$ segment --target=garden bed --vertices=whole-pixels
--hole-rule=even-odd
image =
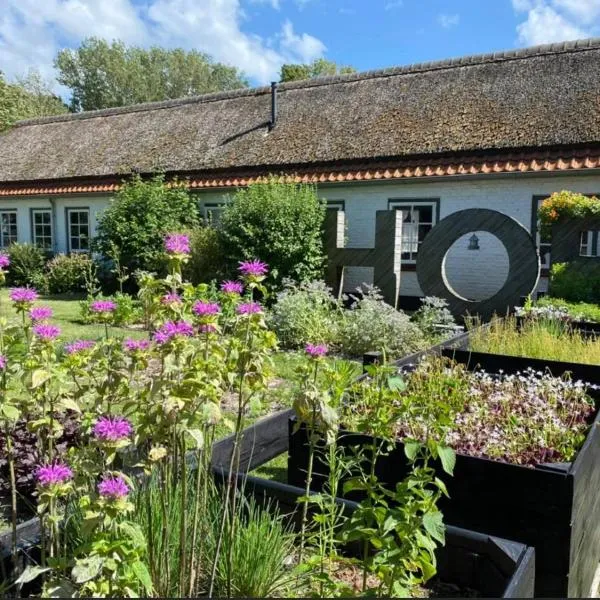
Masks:
[[[534,550],[526,545],[448,525],[446,531],[446,545],[437,549],[438,573],[432,584],[434,588],[440,581],[459,591],[460,596],[464,590],[475,590],[480,596],[510,598],[533,597],[534,577]],[[240,468],[242,472],[254,470],[287,450],[288,442],[288,425],[292,412],[286,410],[262,420],[246,430],[243,443]],[[289,516],[295,525],[299,526],[299,498],[304,495],[304,490],[299,487],[255,477],[251,475],[239,474],[236,483],[245,493],[270,506],[275,502],[281,512]],[[213,467],[219,477],[227,477],[227,467],[233,440],[228,438],[216,443],[213,454]],[[356,503],[348,500],[338,499],[348,513],[356,508]],[[449,587],[441,588],[440,593],[447,594]]]
[[[596,466],[600,458],[600,416],[596,413],[586,438],[572,462],[541,464],[532,467],[458,454],[453,478],[439,470],[439,475],[447,485],[450,496],[439,503],[446,523],[514,540],[536,547],[536,596],[589,596],[600,556],[600,503],[596,491],[600,485],[600,470]],[[596,383],[600,382],[600,367],[595,366],[471,352],[443,345],[434,349],[437,353],[463,363],[471,370],[480,367],[490,373],[502,371],[506,373],[524,372],[528,367],[558,376],[570,372],[573,378]],[[408,469],[403,443],[399,440],[390,454],[381,458],[377,466],[377,478],[392,487],[406,476]],[[293,435],[291,424],[288,470],[289,484],[304,487],[308,451],[301,431]],[[345,446],[362,445],[373,440],[369,436],[340,431],[339,442]],[[403,367],[415,362],[426,353],[420,353],[399,361],[398,366]],[[453,340],[452,346],[468,347],[469,333]],[[315,476],[313,489],[319,489],[319,477]],[[592,393],[598,408],[599,395],[597,391]],[[319,464],[316,471],[322,475],[324,465]]]

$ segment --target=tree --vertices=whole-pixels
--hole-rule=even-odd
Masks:
[[[93,248],[108,258],[117,254],[121,266],[127,268],[130,273],[138,269],[156,271],[161,265],[164,252],[163,237],[167,232],[196,227],[199,222],[198,208],[196,202],[183,187],[175,186],[169,187],[165,184],[163,175],[157,175],[149,180],[143,180],[137,174],[121,188],[114,199],[101,215]]]
[[[309,64],[282,64],[280,78],[282,82],[295,81],[319,77],[332,76],[357,72],[355,68],[350,66],[338,66],[335,62],[324,59],[317,59]]]
[[[272,276],[278,281],[285,277],[299,282],[315,280],[322,276],[324,257],[322,237],[322,228],[325,215],[325,203],[317,197],[315,186],[283,183],[272,177],[268,182],[255,184],[237,191],[223,212],[220,223],[221,245],[230,269],[236,268],[238,261],[256,259],[263,260],[270,265]]]
[[[178,98],[187,96],[235,89],[248,86],[246,81],[238,69],[213,61],[209,56],[195,50],[169,49],[154,47],[147,49],[126,45],[118,40],[110,43],[97,38],[88,38],[76,49],[62,49],[55,58],[55,66],[59,72],[58,81],[72,90],[71,108],[76,111],[91,110]]]
[[[19,120],[53,115],[68,112],[68,108],[60,98],[53,94],[49,86],[36,71],[32,71],[25,77],[19,78],[13,83],[8,83],[0,71],[0,131],[10,126],[15,122]]]

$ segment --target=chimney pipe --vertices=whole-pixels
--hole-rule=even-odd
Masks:
[[[277,118],[278,107],[277,100],[277,82],[271,82],[271,119],[269,123],[269,131],[273,130],[276,124]]]

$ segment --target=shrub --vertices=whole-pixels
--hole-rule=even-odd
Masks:
[[[191,252],[190,258],[183,270],[184,276],[188,279],[195,285],[202,283],[206,283],[214,279],[220,279],[224,276],[225,270],[225,257],[221,246],[219,234],[215,228],[211,227],[199,227],[189,232]]]
[[[302,347],[307,343],[324,343],[334,347],[338,342],[341,309],[326,284],[320,281],[297,284],[290,280],[284,280],[284,290],[277,295],[277,301],[270,311],[269,324],[277,334],[282,345],[289,348]]]
[[[68,255],[59,254],[47,263],[46,268],[46,273],[49,292],[55,294],[75,294],[85,291],[89,280],[94,277],[95,270],[95,266],[93,261],[88,254],[82,253],[76,253]]]
[[[113,300],[116,304],[116,308],[112,315],[112,323],[116,326],[123,326],[141,322],[143,319],[142,309],[140,303],[127,294],[117,292],[114,296],[104,297],[89,297],[80,302],[80,317],[83,323],[90,323],[95,322],[95,315],[90,309],[91,303],[97,300]]]
[[[349,355],[360,356],[369,351],[385,351],[388,356],[396,357],[406,355],[419,350],[427,345],[424,336],[420,329],[404,312],[395,310],[392,306],[385,303],[379,290],[372,286],[364,286],[358,290],[363,297],[359,299],[352,296],[354,302],[350,310],[346,311],[341,325],[340,342],[342,351]]]
[[[584,302],[600,304],[600,263],[593,261],[577,261],[569,263],[557,263],[551,266],[549,291],[552,297],[558,297],[571,302]]]
[[[164,262],[163,236],[167,232],[198,226],[198,210],[196,202],[185,189],[179,186],[167,187],[163,176],[157,175],[147,182],[136,176],[125,183],[109,206],[103,211],[98,224],[98,235],[94,242],[94,249],[106,256],[112,256],[118,251],[120,264],[131,273],[137,270],[156,271]]]
[[[254,184],[245,189],[238,190],[223,212],[219,229],[230,270],[236,267],[238,261],[260,257],[270,265],[272,277],[280,283],[285,277],[299,282],[317,279],[322,273],[324,262],[322,238],[322,227],[325,215],[325,204],[317,196],[315,186],[283,183],[272,177],[267,183]]]
[[[571,192],[562,190],[564,191],[554,193],[543,201],[539,209],[539,215],[542,225],[546,227],[563,218],[573,217],[578,218],[582,218],[596,215],[600,215],[600,200],[595,197],[591,197],[578,193]]]
[[[538,307],[552,309],[563,314],[566,313],[570,319],[578,321],[586,321],[600,323],[600,305],[596,304],[579,302],[575,303],[569,302],[561,298],[543,297],[537,301],[532,308],[534,309]]]
[[[449,331],[456,327],[456,323],[452,314],[448,308],[448,304],[446,300],[437,297],[429,296],[421,299],[422,306],[412,315],[412,321],[418,325],[424,334],[434,339],[442,337],[446,337]]]
[[[8,254],[10,258],[10,267],[7,272],[7,284],[15,286],[32,286],[43,291],[43,273],[46,256],[44,251],[40,248],[34,245],[29,244],[13,243],[8,247]]]

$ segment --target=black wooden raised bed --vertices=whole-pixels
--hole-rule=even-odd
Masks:
[[[452,526],[447,526],[446,545],[437,550],[438,576],[440,580],[464,588],[475,589],[482,597],[505,598],[522,598],[533,597],[534,585],[534,550],[524,544]],[[287,432],[291,411],[287,410],[263,419],[245,431],[241,454],[240,471],[244,473],[253,470],[286,451],[288,439]],[[298,487],[249,475],[241,474],[236,477],[237,486],[247,495],[251,495],[266,505],[273,506],[275,502],[281,513],[289,516],[295,525],[299,525],[299,510],[298,498],[304,495],[304,490]],[[218,479],[227,479],[227,468],[232,449],[232,437],[215,444],[213,455],[213,466]],[[352,511],[357,505],[351,501],[338,499],[347,511]]]
[[[592,586],[600,558],[600,413],[597,412],[586,440],[573,462],[538,465],[534,468],[458,454],[453,478],[439,470],[452,498],[442,500],[440,507],[448,524],[518,541],[536,548],[536,597],[587,597],[594,593]],[[459,348],[436,347],[434,351],[468,365],[469,370],[480,367],[492,373],[502,369],[505,373],[514,373],[530,367],[560,376],[569,371],[573,378],[600,384],[600,366],[471,352],[460,348],[468,347],[469,333],[452,342]],[[289,484],[304,487],[308,452],[302,432],[292,435],[290,425]],[[383,458],[377,468],[380,479],[391,486],[406,476],[408,468],[402,442],[398,442],[390,455]],[[339,442],[348,446],[364,443],[367,437],[343,431]],[[408,366],[426,353],[417,353],[398,362],[398,366]],[[600,391],[591,393],[600,407]],[[315,490],[319,484],[319,477],[315,477]],[[319,466],[322,472],[326,470],[323,464]]]

